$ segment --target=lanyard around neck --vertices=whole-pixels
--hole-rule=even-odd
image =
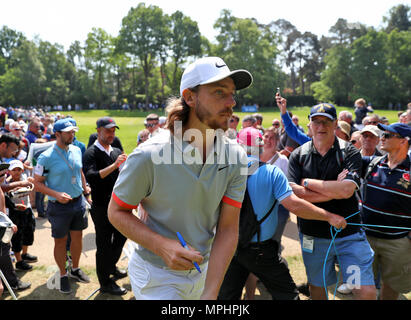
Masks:
[[[73,165],[72,167],[66,158],[61,152],[56,145],[55,147],[54,145],[55,150],[57,151],[59,155],[65,162],[71,170],[73,173],[74,175],[74,158],[73,161]]]

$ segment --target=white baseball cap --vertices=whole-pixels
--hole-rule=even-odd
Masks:
[[[366,125],[361,131],[360,133],[369,132],[373,134],[378,137],[380,137],[382,132],[381,131],[377,126],[373,125]]]
[[[15,122],[13,119],[9,118],[5,121],[5,125],[9,125]]]
[[[10,165],[8,169],[11,171],[12,170],[15,168],[19,168],[23,170],[24,170],[24,168],[23,163],[19,160],[13,160],[9,162]]]
[[[231,71],[223,60],[218,57],[205,57],[197,60],[186,68],[182,76],[180,87],[180,95],[182,95],[183,91],[188,88],[193,88],[197,86],[211,83],[219,81],[228,77],[232,78],[236,87],[236,90],[240,90],[249,87],[253,81],[253,78],[250,72],[242,69]]]

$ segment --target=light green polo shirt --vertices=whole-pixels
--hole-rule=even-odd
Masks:
[[[194,148],[186,142],[177,139],[168,130],[148,140],[133,151],[127,159],[114,187],[112,197],[114,201],[121,206],[128,209],[137,208],[140,201],[148,214],[146,225],[154,231],[166,237],[177,240],[176,231],[180,232],[188,244],[200,252],[207,262],[215,234],[215,230],[218,220],[222,201],[237,207],[241,207],[246,187],[247,155],[242,147],[223,136],[218,141],[224,143],[215,143],[215,151],[210,153],[205,164],[198,164],[192,156],[195,152]],[[138,246],[138,253],[144,259],[158,266],[166,266],[161,258],[145,248]]]

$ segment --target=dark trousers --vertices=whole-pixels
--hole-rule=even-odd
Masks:
[[[22,246],[31,246],[34,241],[34,235],[36,224],[35,218],[33,212],[31,208],[27,208],[25,211],[13,210],[9,210],[9,216],[18,229],[11,239],[12,249],[14,252],[18,252],[22,251]]]
[[[10,255],[10,243],[6,244],[0,241],[0,269],[3,273],[8,283],[13,287],[17,286],[18,282],[18,278],[12,263]]]
[[[298,291],[287,266],[284,260],[278,252],[278,245],[276,241],[270,239],[261,243],[260,245],[253,244],[243,249],[238,249],[230,264],[219,292],[218,300],[240,300],[242,291],[249,274],[252,273],[258,277],[271,295],[273,300],[299,300]]]
[[[116,268],[116,264],[120,258],[123,247],[127,239],[116,229],[113,226],[109,221],[107,215],[107,207],[95,206],[93,205],[90,211],[93,222],[94,222],[96,235],[96,270],[99,282],[101,286],[106,286],[110,281],[110,275],[114,273]]]

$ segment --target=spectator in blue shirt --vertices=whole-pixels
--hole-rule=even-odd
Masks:
[[[36,119],[34,119],[29,123],[28,130],[25,137],[26,137],[30,144],[33,143],[35,143],[36,140],[41,137],[40,132],[40,121]]]
[[[240,131],[238,141],[246,150],[249,157],[249,176],[247,180],[247,189],[257,220],[260,220],[275,203],[271,213],[265,221],[261,224],[260,241],[257,240],[257,234],[252,238],[250,244],[244,248],[238,248],[230,264],[220,290],[218,298],[222,300],[240,300],[243,287],[250,273],[255,274],[262,282],[275,300],[295,300],[299,299],[298,291],[285,262],[279,253],[278,243],[272,239],[277,227],[278,213],[278,207],[280,203],[289,210],[295,214],[306,219],[311,219],[327,221],[333,226],[345,228],[346,222],[344,218],[331,213],[297,197],[293,192],[284,173],[278,167],[268,164],[258,167],[259,156],[263,151],[263,146],[261,133],[253,127],[249,127]]]

